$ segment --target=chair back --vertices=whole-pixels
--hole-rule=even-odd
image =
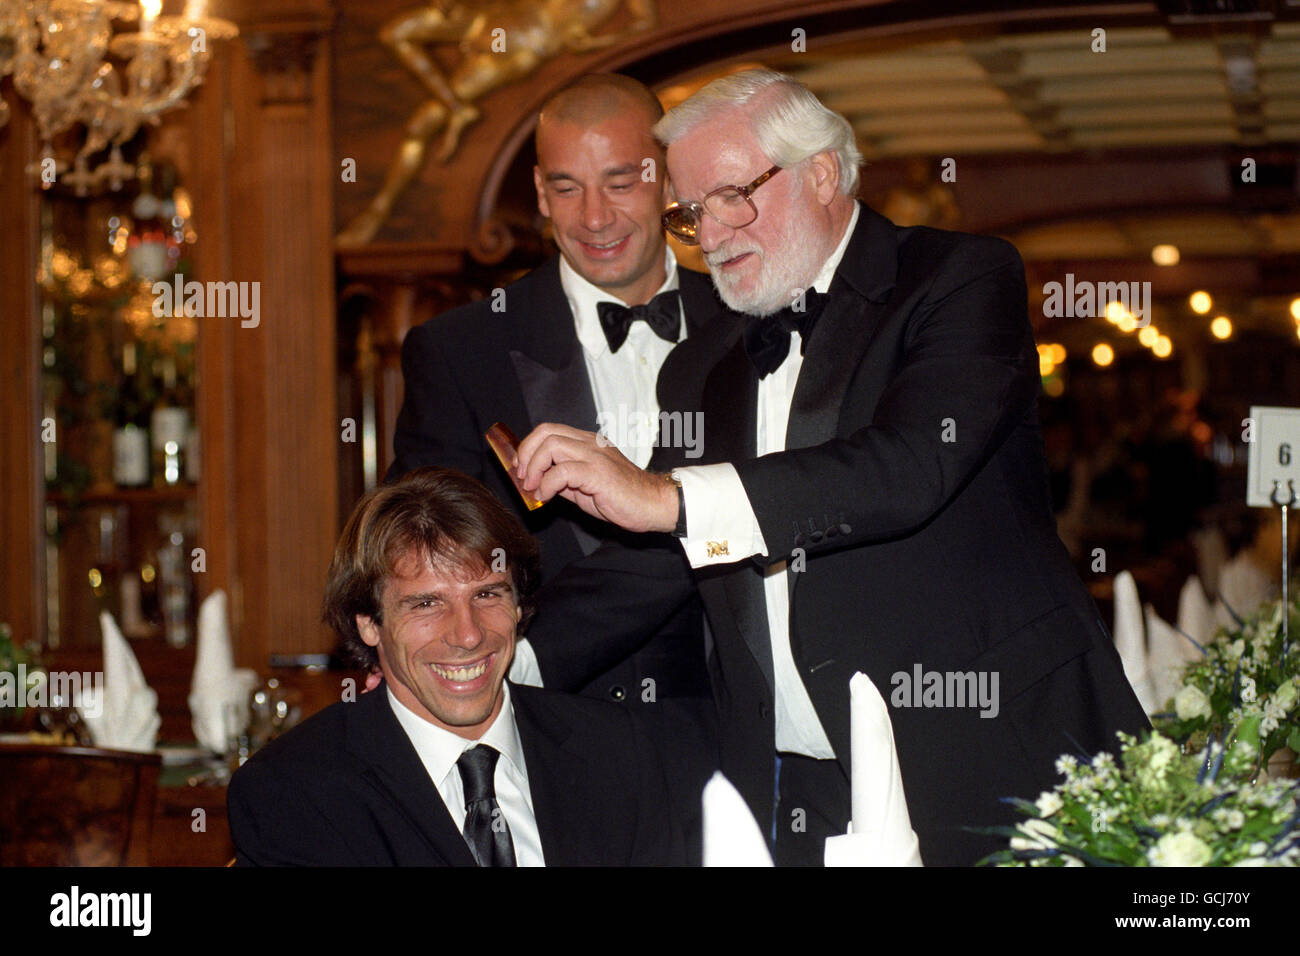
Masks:
[[[146,866],[162,755],[92,748],[15,743],[0,745],[0,866]]]

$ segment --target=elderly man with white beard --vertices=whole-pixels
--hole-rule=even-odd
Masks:
[[[557,425],[541,425],[520,445],[516,469],[525,487],[546,501],[558,494],[626,530],[677,534],[694,571],[694,582],[628,552],[596,554],[542,597],[536,630],[581,626],[585,595],[635,573],[657,585],[665,615],[698,585],[712,632],[710,671],[719,712],[722,765],[768,833],[778,864],[818,864],[826,837],[844,832],[849,816],[849,678],[861,669],[889,702],[909,811],[927,864],[973,864],[998,845],[970,829],[1011,820],[1004,796],[1033,797],[1053,784],[1058,754],[1109,748],[1117,730],[1137,731],[1147,725],[1097,610],[1055,532],[1038,423],[1039,377],[1021,258],[1005,241],[921,227],[901,229],[854,199],[860,160],[849,124],[796,81],[768,70],[750,70],[714,81],[662,118],[654,132],[665,143],[673,196],[663,223],[680,241],[700,244],[722,300],[739,313],[675,350],[658,380],[661,408],[703,411],[703,458],[688,463],[677,449],[661,449],[644,471],[590,434]],[[939,674],[936,693],[890,692],[913,673]],[[997,707],[944,691],[972,684],[999,687]]]

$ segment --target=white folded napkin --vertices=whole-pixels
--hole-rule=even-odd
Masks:
[[[1191,575],[1184,584],[1180,592],[1177,621],[1177,629],[1200,645],[1205,646],[1212,639],[1216,626],[1214,618],[1215,614],[1213,607],[1207,598],[1199,578],[1195,575]],[[1185,660],[1199,659],[1200,653],[1192,643],[1184,638],[1182,643],[1186,646],[1182,653]]]
[[[90,733],[96,747],[146,752],[154,750],[161,721],[158,713],[156,692],[148,687],[138,661],[110,613],[104,610],[100,616],[103,644],[103,680],[83,689],[75,703]]]
[[[742,796],[721,772],[715,772],[703,789],[703,866],[708,867],[772,867],[773,863],[762,832]]]
[[[850,681],[851,713],[851,820],[849,833],[827,838],[823,861],[827,866],[922,866],[918,840],[911,826],[887,705],[875,685],[864,673],[856,672]]]
[[[1238,619],[1247,619],[1264,604],[1280,596],[1280,569],[1267,571],[1258,566],[1247,551],[1242,551],[1227,563],[1220,572],[1219,599],[1215,604],[1216,622],[1220,626],[1236,629],[1240,627]]]
[[[1149,670],[1142,607],[1134,579],[1129,571],[1120,571],[1114,579],[1114,616],[1113,639],[1123,664],[1124,671],[1145,713],[1150,714],[1157,712],[1161,702],[1157,701]]]
[[[1145,607],[1145,618],[1148,643],[1148,668],[1158,710],[1147,713],[1163,711],[1170,700],[1183,686],[1182,675],[1188,662],[1200,658],[1201,653],[1186,637],[1160,617],[1148,603]]]
[[[196,661],[188,703],[191,711],[193,733],[201,745],[217,753],[226,753],[231,737],[243,732],[249,721],[249,695],[259,682],[256,672],[250,669],[236,669],[234,665],[225,591],[218,589],[202,602],[199,610]]]

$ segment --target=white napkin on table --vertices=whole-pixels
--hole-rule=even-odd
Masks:
[[[104,610],[100,616],[103,644],[103,680],[83,688],[76,704],[96,747],[146,752],[154,750],[161,721],[157,706],[158,700],[156,692],[148,687],[138,661],[110,613]]]
[[[217,753],[226,753],[230,736],[242,732],[249,723],[249,695],[259,682],[256,672],[250,669],[235,669],[234,664],[225,591],[218,589],[202,602],[199,610],[196,661],[188,703],[191,711],[193,732],[199,744]]]
[[[773,863],[762,832],[742,796],[721,772],[715,772],[703,789],[703,866],[708,867],[772,867]]]
[[[1216,629],[1214,608],[1207,598],[1199,578],[1195,575],[1191,575],[1184,584],[1180,592],[1177,620],[1177,629],[1203,647],[1210,642]],[[1199,659],[1200,653],[1192,643],[1183,638],[1185,649],[1182,653],[1186,660]]]
[[[1162,702],[1157,700],[1149,669],[1142,607],[1134,579],[1129,571],[1120,571],[1114,579],[1114,616],[1113,639],[1123,664],[1124,671],[1145,713],[1149,715],[1158,711]]]
[[[1183,686],[1182,675],[1188,662],[1200,658],[1201,653],[1188,639],[1160,617],[1149,603],[1145,608],[1146,631],[1148,640],[1148,667],[1158,709],[1147,713],[1162,711],[1170,700]]]
[[[922,866],[918,840],[911,826],[887,705],[875,685],[865,674],[857,672],[850,681],[851,713],[851,820],[849,833],[826,838],[823,863],[827,866]]]

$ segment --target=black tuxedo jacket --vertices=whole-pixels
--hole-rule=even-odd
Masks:
[[[567,501],[556,499],[537,511],[528,511],[482,436],[495,421],[504,422],[521,439],[541,422],[556,422],[589,431],[597,431],[597,412],[573,318],[561,284],[558,256],[504,289],[504,311],[493,311],[491,299],[459,307],[409,331],[401,354],[406,393],[394,434],[395,459],[386,481],[420,466],[435,465],[457,469],[484,483],[522,519],[541,545],[542,582],[550,581],[560,569],[621,535],[616,528],[590,518]],[[709,685],[704,662],[702,615],[698,602],[689,602],[650,631],[615,640],[607,637],[612,620],[637,613],[635,586],[624,593],[592,596],[602,601],[595,628],[533,642],[547,687],[615,700],[643,701],[646,678],[654,680],[655,697],[708,697]],[[679,283],[689,337],[698,334],[722,309],[708,278],[679,267]],[[628,547],[655,546],[654,536],[627,536]]]
[[[475,860],[381,688],[352,701],[333,705],[264,747],[233,775],[228,792],[228,812],[239,865],[382,866],[476,866]],[[676,865],[688,863],[683,821],[673,817],[659,753],[625,709],[610,704],[512,684],[511,693],[546,865]]]
[[[671,354],[658,379],[662,408],[703,410],[703,459],[691,463],[662,448],[651,468],[728,461],[736,467],[770,550],[769,557],[700,569],[696,576],[714,638],[710,668],[719,715],[722,765],[764,826],[772,817],[774,736],[773,671],[760,564],[790,560],[790,634],[794,659],[839,761],[849,770],[849,677],[865,671],[889,703],[909,811],[927,864],[970,864],[997,846],[965,829],[1011,819],[1002,797],[1034,798],[1057,781],[1053,763],[1060,754],[1112,747],[1116,730],[1137,731],[1147,725],[1102,621],[1055,531],[1038,423],[1040,379],[1021,260],[1005,241],[925,228],[899,228],[862,205],[860,217],[830,290],[831,298],[809,340],[789,415],[786,452],[755,458],[757,377],[743,350],[741,318],[727,315]],[[998,675],[996,717],[969,706],[925,706],[918,690],[903,695],[903,674],[913,683],[918,670],[943,674]],[[597,571],[579,566],[545,597],[534,628],[580,627],[581,604],[571,599]],[[688,586],[665,557],[658,565],[659,599],[670,609]],[[625,554],[600,556],[606,566],[628,566]]]

